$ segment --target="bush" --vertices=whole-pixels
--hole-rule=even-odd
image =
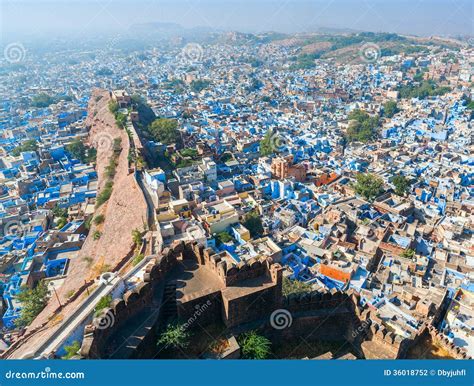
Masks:
[[[77,354],[81,347],[79,341],[74,341],[72,344],[64,347],[66,353],[63,357],[62,355],[62,359],[66,359],[65,360],[73,358]]]
[[[64,227],[67,223],[67,219],[64,217],[60,217],[57,222],[56,229],[60,229]]]
[[[160,118],[153,121],[149,128],[149,131],[152,136],[154,140],[158,141],[164,144],[171,144],[176,142],[178,138],[178,129],[177,131],[178,123],[175,119]]]
[[[181,349],[186,348],[189,344],[190,333],[186,330],[183,324],[179,324],[175,323],[168,326],[166,330],[161,334],[156,344],[165,348],[165,349],[170,348]]]
[[[369,173],[365,174],[360,173],[356,177],[356,183],[354,184],[354,188],[357,194],[362,195],[366,199],[370,201],[374,199],[380,195],[383,191],[383,182],[381,178],[375,175]]]
[[[108,201],[111,196],[113,189],[113,184],[110,180],[109,182],[107,182],[102,190],[97,197],[96,202],[96,207],[98,207],[105,203],[107,201]]]
[[[353,141],[366,142],[372,139],[376,136],[376,130],[375,130],[379,123],[379,117],[371,117],[369,114],[362,110],[356,109],[349,114],[349,118],[350,122],[346,135],[349,142]]]
[[[143,254],[139,254],[135,256],[132,263],[134,267],[135,266],[137,265],[144,259],[145,255]]]
[[[111,295],[105,295],[99,300],[95,308],[95,315],[98,315],[103,310],[110,307],[113,300]]]
[[[261,236],[264,232],[263,224],[259,215],[257,212],[250,212],[245,216],[245,220],[243,225],[248,229],[252,237],[256,237]]]
[[[98,240],[99,240],[102,234],[100,233],[102,232],[96,231],[93,234],[93,240],[97,241]]]
[[[94,221],[93,219],[95,225],[97,225],[102,224],[105,220],[105,216],[101,214],[99,215],[97,215],[94,219]]]
[[[26,141],[12,150],[11,154],[16,157],[19,156],[22,152],[35,151],[37,150],[38,146],[36,140],[32,139]]]
[[[269,356],[270,352],[271,343],[266,337],[259,335],[254,331],[245,334],[238,340],[242,350],[242,354],[244,359],[265,359]]]
[[[311,284],[302,282],[303,281],[296,280],[292,280],[286,277],[283,280],[282,292],[284,296],[288,296],[292,294],[300,294],[310,292],[312,291],[312,287]]]

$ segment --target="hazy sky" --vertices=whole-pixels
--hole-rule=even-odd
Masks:
[[[271,30],[285,32],[313,31],[320,27],[345,28],[359,30],[391,32],[424,35],[473,35],[473,0],[467,0],[47,0],[0,0],[2,40],[7,41],[19,35],[39,36],[46,33],[52,36],[71,34],[77,37],[103,32],[114,32],[128,30],[132,24],[148,22],[174,22],[186,27],[204,26],[213,28],[254,32]]]

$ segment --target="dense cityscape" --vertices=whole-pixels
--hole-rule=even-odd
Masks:
[[[474,295],[473,182],[474,50],[472,39],[422,38],[385,33],[301,34],[221,32],[196,39],[174,37],[137,47],[118,36],[97,47],[93,44],[72,49],[59,46],[35,51],[19,41],[6,46],[0,72],[0,309],[0,354],[2,358],[123,359],[137,358],[328,359],[462,359],[474,357]]]

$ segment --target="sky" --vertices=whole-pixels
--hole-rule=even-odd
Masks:
[[[152,22],[168,22],[177,23],[187,28],[200,27],[247,32],[257,32],[274,31],[287,33],[316,31],[320,28],[348,29],[361,31],[390,32],[427,36],[434,35],[446,36],[461,35],[473,35],[473,7],[474,1],[470,0],[45,0],[0,0],[1,26],[1,39],[7,42],[18,36],[48,36],[52,37],[69,36],[77,37],[90,36],[100,33],[118,33],[128,31],[136,24]]]

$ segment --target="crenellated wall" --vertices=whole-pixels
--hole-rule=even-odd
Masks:
[[[232,331],[237,334],[255,327],[276,342],[304,336],[310,332],[313,339],[328,341],[347,340],[355,347],[360,347],[361,356],[368,358],[404,358],[410,348],[417,344],[423,335],[429,333],[436,344],[444,348],[455,358],[467,358],[465,351],[453,345],[431,325],[425,324],[412,339],[404,339],[387,329],[373,311],[359,305],[360,295],[352,289],[346,292],[332,290],[282,296],[282,267],[267,260],[256,260],[227,268],[227,261],[223,256],[192,242],[174,244],[146,266],[143,283],[124,294],[123,298],[114,300],[110,308],[105,310],[86,328],[80,355],[86,358],[111,358],[108,348],[113,336],[120,335],[143,313],[154,315],[154,319],[131,338],[137,341],[119,354],[121,358],[149,357],[155,341],[164,322],[169,316],[162,315],[161,305],[165,298],[164,289],[177,282],[168,277],[179,261],[190,260],[215,275],[223,285],[219,288],[206,288],[176,300],[176,317],[190,329],[222,322]],[[279,330],[272,326],[272,314],[283,309],[291,315],[290,327]]]

